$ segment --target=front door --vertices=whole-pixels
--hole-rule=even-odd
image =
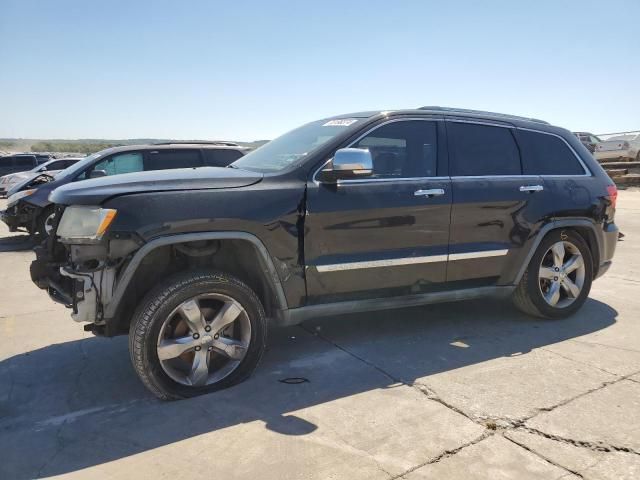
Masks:
[[[426,292],[438,287],[446,278],[450,211],[452,198],[450,180],[444,171],[444,141],[438,142],[439,135],[444,135],[442,121],[409,119],[389,121],[378,126],[353,143],[351,147],[368,149],[372,154],[373,174],[365,179],[343,180],[334,185],[309,181],[305,225],[305,256],[308,303],[316,303]]]

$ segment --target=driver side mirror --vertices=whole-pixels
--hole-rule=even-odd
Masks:
[[[94,170],[90,173],[89,178],[93,179],[94,178],[98,178],[107,176],[107,174],[105,170]]]
[[[351,148],[343,148],[336,151],[333,158],[321,172],[320,180],[328,182],[334,182],[340,179],[352,179],[371,175],[373,171],[373,163],[371,154],[367,149]]]

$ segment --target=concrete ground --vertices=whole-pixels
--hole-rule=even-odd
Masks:
[[[611,272],[595,283],[589,300],[578,314],[564,321],[540,321],[521,315],[505,302],[478,301],[334,318],[270,332],[270,347],[256,374],[245,383],[220,393],[168,404],[154,399],[141,385],[130,366],[126,338],[94,338],[71,320],[65,308],[52,302],[29,281],[28,265],[33,257],[22,236],[0,230],[0,479],[60,476],[72,478],[370,479],[611,479],[640,479],[640,196],[640,192],[620,192],[617,222],[626,236],[620,243]],[[282,378],[305,377],[303,384],[281,383]]]

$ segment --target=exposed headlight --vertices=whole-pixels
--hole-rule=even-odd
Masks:
[[[77,241],[81,243],[90,243],[99,241],[102,237],[116,216],[116,210],[90,206],[71,206],[66,208],[58,225],[57,234],[63,241]]]
[[[7,203],[7,207],[10,207],[14,205],[20,200],[26,197],[31,195],[36,192],[36,189],[28,189],[30,190],[26,190],[18,192],[14,194],[9,197]]]

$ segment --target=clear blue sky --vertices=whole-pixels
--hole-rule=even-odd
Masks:
[[[578,1],[392,1],[388,0],[244,1],[174,1],[0,0],[0,137],[59,138],[224,138],[242,140],[271,138],[309,120],[352,111],[438,105],[481,109],[538,117],[574,130],[601,132],[640,129],[640,0]]]

